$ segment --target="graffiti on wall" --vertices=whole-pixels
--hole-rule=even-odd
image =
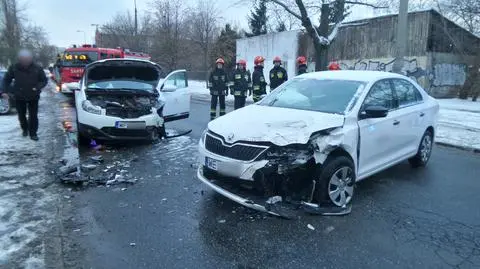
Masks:
[[[402,71],[403,74],[416,81],[434,95],[443,96],[455,95],[459,86],[463,86],[467,79],[466,66],[465,64],[457,64],[447,63],[435,64],[432,70],[426,70],[426,68],[420,64],[418,60],[414,58],[415,59],[405,59],[404,65]],[[362,70],[381,71],[392,72],[395,58],[384,61],[378,60],[360,60],[355,62],[347,61],[339,61],[340,65],[343,70]]]

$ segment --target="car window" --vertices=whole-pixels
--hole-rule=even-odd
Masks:
[[[371,106],[381,106],[386,108],[390,110],[395,108],[395,104],[393,94],[392,88],[389,80],[382,80],[373,85],[364,101],[363,108]]]
[[[349,105],[354,102],[356,93],[362,89],[365,83],[357,81],[343,80],[338,79],[334,80],[324,79],[296,78],[285,83],[261,100],[258,104],[264,106],[278,107],[305,110],[316,111],[328,113],[343,114],[348,111]]]
[[[409,82],[405,80],[398,79],[394,79],[396,80],[393,80],[393,84],[398,102],[399,107],[406,106],[422,101],[422,97],[418,90],[414,85]]]
[[[167,79],[164,83],[164,85],[172,85],[177,87],[178,88],[183,88],[187,87],[186,73],[184,72],[181,72],[174,74]]]

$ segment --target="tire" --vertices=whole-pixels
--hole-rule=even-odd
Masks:
[[[432,132],[428,129],[424,134],[421,141],[417,151],[417,154],[413,157],[408,160],[413,168],[424,167],[426,166],[430,158],[432,152],[433,146],[433,141],[434,141]]]
[[[321,167],[319,166],[315,174],[315,179],[317,180],[316,197],[321,206],[328,205],[326,206],[342,207],[347,206],[353,199],[356,176],[353,162],[348,157],[342,156],[337,156],[327,160]]]

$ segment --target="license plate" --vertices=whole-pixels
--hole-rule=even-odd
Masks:
[[[218,169],[217,164],[218,166],[218,161],[214,159],[207,157],[205,157],[205,163],[206,167],[212,170],[216,170],[215,171]]]
[[[128,122],[124,121],[118,121],[116,122],[115,123],[115,127],[119,129],[145,129],[146,127],[146,123],[142,121],[138,121],[136,122],[132,121]]]

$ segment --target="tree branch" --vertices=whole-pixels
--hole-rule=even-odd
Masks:
[[[378,6],[374,4],[362,2],[356,1],[345,1],[345,4],[360,5],[366,6],[376,9],[386,9],[389,7],[387,6]]]
[[[270,1],[278,5],[283,7],[288,13],[292,14],[292,15],[300,20],[302,20],[302,17],[297,13],[291,9],[284,3],[278,0],[267,0]]]

